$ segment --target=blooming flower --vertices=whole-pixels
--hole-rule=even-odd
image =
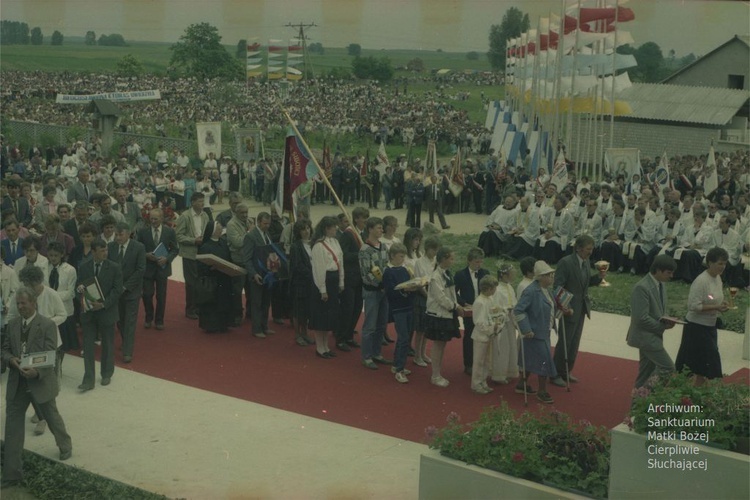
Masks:
[[[592,425],[593,424],[589,421],[585,419],[581,419],[579,422],[579,424],[585,427],[591,427]]]
[[[491,440],[494,443],[498,443],[504,440],[504,436],[501,434],[498,433],[494,435]]]
[[[428,439],[432,439],[437,435],[438,429],[434,426],[430,425],[432,426],[428,426],[425,430],[425,434]]]
[[[460,415],[455,412],[451,412],[447,417],[446,419],[448,423],[456,423],[460,422]]]
[[[515,462],[520,462],[524,460],[524,454],[521,452],[517,452],[512,456],[512,460]]]

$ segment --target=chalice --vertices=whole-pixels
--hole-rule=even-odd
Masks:
[[[735,304],[735,298],[738,292],[739,292],[739,288],[737,287],[729,287],[729,309],[735,310],[739,308]]]
[[[598,271],[605,273],[607,272],[610,266],[609,262],[604,260],[600,260],[594,264]],[[607,280],[603,278],[599,285],[601,287],[607,287],[611,286],[609,282],[605,281]]]

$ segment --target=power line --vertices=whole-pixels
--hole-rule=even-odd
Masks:
[[[308,73],[313,80],[314,78],[314,74],[307,50],[306,38],[304,32],[305,28],[317,27],[316,23],[309,23],[307,24],[300,22],[296,24],[288,23],[284,26],[287,27],[298,29],[298,39],[301,40],[303,51],[303,76],[307,79]]]

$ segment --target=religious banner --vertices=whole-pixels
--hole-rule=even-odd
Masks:
[[[718,179],[717,166],[715,158],[715,153],[713,145],[711,145],[705,166],[704,177],[704,192],[705,196],[711,195],[718,187]]]
[[[640,150],[636,148],[608,148],[605,152],[605,169],[612,174],[612,178],[616,179],[619,175],[623,175],[626,184],[629,182],[634,174],[641,175]]]
[[[86,104],[93,100],[108,100],[114,102],[125,102],[145,100],[157,100],[161,99],[160,90],[145,90],[143,91],[115,92],[79,95],[61,94],[57,94],[56,99],[56,103],[61,104]]]
[[[313,178],[318,172],[314,162],[311,162],[311,155],[293,131],[289,129],[286,139],[284,159],[285,167],[289,169],[290,191],[292,193],[302,184],[308,180]]]
[[[664,152],[662,156],[659,164],[654,173],[654,186],[659,192],[663,192],[663,188],[671,187],[669,167],[666,152]]]
[[[221,154],[221,122],[202,122],[196,124],[199,157],[203,160],[207,158],[209,153],[214,153],[215,158],[219,158]]]
[[[568,178],[567,165],[564,154],[562,150],[560,150],[554,164],[552,176],[550,182],[556,186],[557,186],[558,192],[561,192],[564,187],[568,184]]]
[[[261,131],[258,129],[235,129],[235,142],[237,147],[236,158],[240,161],[256,160],[260,157],[261,137]]]

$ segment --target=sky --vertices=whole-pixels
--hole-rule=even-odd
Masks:
[[[235,45],[238,40],[257,37],[265,45],[268,39],[290,39],[298,33],[296,29],[285,27],[287,23],[316,23],[306,31],[309,42],[320,42],[325,47],[343,47],[356,42],[366,49],[439,49],[452,52],[487,51],[490,25],[500,23],[507,8],[516,7],[529,14],[533,27],[539,18],[561,13],[562,1],[540,0],[513,1],[497,0],[2,0],[1,19],[27,22],[31,28],[39,25],[47,38],[56,29],[66,36],[83,36],[90,29],[98,35],[120,33],[129,41],[175,42],[189,24],[207,22],[217,27],[226,45]],[[657,42],[665,55],[673,48],[678,57],[691,53],[702,55],[717,47],[736,34],[750,35],[750,3],[745,1],[700,0],[620,0],[620,4],[633,9],[635,21],[622,24],[621,28],[630,31],[637,45],[650,41]],[[567,0],[566,6],[575,13],[574,0]],[[596,1],[583,1],[583,6],[594,6]],[[606,0],[609,5],[614,5],[615,0]]]

